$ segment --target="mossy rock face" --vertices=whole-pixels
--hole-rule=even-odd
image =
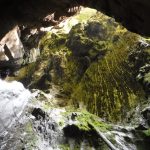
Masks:
[[[68,124],[65,125],[63,129],[64,133],[64,136],[69,139],[69,138],[73,139],[75,143],[74,145],[77,149],[81,149],[83,146],[83,150],[85,148],[90,149],[90,146],[92,149],[92,147],[96,149],[108,149],[107,145],[102,141],[97,132],[95,128],[104,133],[107,132],[111,131],[113,128],[113,126],[104,122],[98,117],[92,114],[91,114],[85,110],[80,110],[80,109],[74,112],[69,112],[69,111],[64,114],[65,118],[68,118]],[[85,139],[86,141],[86,146],[81,145],[84,144],[85,144]]]
[[[94,17],[85,25],[79,25],[75,26],[71,31],[69,35],[69,39],[67,45],[72,52],[72,57],[76,60],[74,66],[76,68],[74,71],[70,68],[70,74],[75,73],[76,71],[76,75],[70,77],[70,80],[75,84],[72,84],[71,91],[72,91],[71,95],[73,103],[79,105],[83,103],[89,111],[102,117],[112,121],[124,120],[127,112],[136,106],[143,95],[143,91],[142,89],[135,79],[135,72],[138,72],[131,65],[135,66],[129,60],[129,54],[134,50],[138,49],[138,45],[140,37],[137,35],[128,31],[124,28],[118,24],[112,19],[100,13]],[[83,58],[89,61],[84,67],[84,63],[78,65]],[[78,79],[76,79],[80,72],[81,68],[84,68],[84,70]],[[65,87],[70,87],[70,82],[65,83]],[[96,32],[92,34],[92,30],[96,30]],[[102,33],[105,36],[101,36]],[[80,47],[76,47],[77,44]]]
[[[41,55],[39,59],[36,63],[31,78],[32,82],[30,85],[31,88],[47,89],[51,87],[51,84],[56,84],[62,87],[64,91],[62,91],[72,99],[72,103],[77,107],[84,106],[91,112],[104,118],[113,121],[124,120],[127,112],[136,106],[140,99],[143,95],[143,91],[140,86],[136,81],[135,78],[138,72],[139,66],[134,64],[137,63],[129,56],[134,51],[139,50],[139,39],[142,37],[128,31],[117,23],[111,18],[106,16],[101,13],[98,13],[90,19],[87,23],[79,23],[72,28],[69,34],[65,34],[60,32],[56,33],[48,32],[41,40],[39,46],[41,50]]]
[[[86,25],[82,24],[79,24],[73,27],[69,34],[68,40],[67,42],[67,46],[72,52],[74,56],[82,57],[87,56],[91,58],[93,58],[97,56],[98,54],[102,53],[105,49],[106,43],[103,42],[105,38],[106,34],[106,29],[103,28],[103,25],[98,22],[94,21],[95,22],[90,22]]]
[[[143,63],[139,62],[137,63],[140,64],[140,69],[138,74],[137,79],[141,84],[142,85],[144,90],[146,93],[146,97],[149,97],[150,93],[150,52],[149,54],[150,50],[150,43],[148,47],[146,47],[141,56],[143,61],[141,62]]]
[[[73,104],[78,106],[82,103],[89,111],[102,117],[108,120],[114,121],[123,120],[126,115],[126,112],[135,107],[139,101],[141,96],[143,96],[143,92],[140,86],[136,81],[135,78],[138,68],[132,67],[136,64],[129,60],[129,56],[132,51],[136,51],[139,41],[138,43],[140,37],[137,35],[128,31],[117,23],[111,18],[106,16],[101,13],[99,13],[94,16],[85,24],[78,24],[73,27],[68,35],[61,33],[52,34],[54,33],[49,33],[42,38],[40,42],[41,56],[38,64],[37,62],[36,71],[32,74],[34,81],[34,86],[40,87],[42,82],[45,86],[46,82],[47,84],[46,88],[50,87],[51,83],[59,84],[63,89],[66,94],[72,99]]]
[[[78,115],[76,119],[78,120],[78,124],[76,125],[80,128],[79,129],[87,131],[91,129],[90,126],[91,125],[98,128],[100,131],[104,132],[108,131],[112,129],[111,125],[108,124],[101,120],[100,119],[100,118],[85,111],[86,112],[82,112],[82,114]]]
[[[40,56],[34,65],[29,71],[28,69],[29,67],[28,66],[23,69],[20,70],[19,77],[18,79],[21,81],[27,80],[30,81],[26,84],[31,88],[36,88],[40,89],[45,90],[49,89],[51,87],[51,83],[59,83],[63,75],[63,69],[66,57],[66,53],[68,52],[66,47],[64,47],[66,35],[58,35],[50,33],[47,33],[41,40],[39,44],[39,48],[41,49],[41,54]],[[23,75],[22,74],[23,72],[27,72]]]

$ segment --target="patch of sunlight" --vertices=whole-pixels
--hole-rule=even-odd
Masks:
[[[61,32],[62,33],[68,34],[73,26],[74,26],[79,23],[85,23],[93,16],[97,13],[97,10],[89,8],[82,8],[80,12],[81,13],[79,13],[76,15],[69,18],[64,21],[62,21],[59,25],[59,29],[55,29],[55,28],[51,30],[53,33]],[[61,27],[61,31],[60,29]]]

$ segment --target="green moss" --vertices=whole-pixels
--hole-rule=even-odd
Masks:
[[[9,77],[8,80],[13,80],[22,81],[28,79],[31,75],[32,77],[32,74],[35,70],[35,63],[31,63],[31,64],[24,66],[19,70],[17,75],[14,77]]]
[[[75,101],[77,100],[83,102],[91,112],[96,114],[100,116],[108,118],[110,120],[119,120],[123,118],[124,118],[125,112],[130,109],[136,106],[139,97],[142,92],[139,85],[135,82],[132,70],[129,68],[127,60],[128,60],[128,51],[126,41],[124,41],[124,46],[122,42],[112,46],[110,49],[112,49],[112,52],[108,52],[104,58],[90,65],[90,66],[86,71],[81,81],[72,95],[73,100]],[[123,115],[121,116],[117,115],[119,114]]]
[[[86,107],[88,111],[108,120],[114,121],[123,120],[126,115],[126,112],[135,107],[138,102],[143,95],[143,91],[139,85],[135,80],[135,71],[130,66],[134,65],[129,63],[128,57],[132,50],[136,49],[139,38],[138,35],[130,32],[117,23],[112,18],[108,17],[101,13],[98,13],[90,19],[87,24],[78,24],[74,26],[68,35],[61,32],[53,33],[51,32],[46,34],[41,40],[39,46],[41,50],[41,55],[39,59],[36,63],[34,67],[34,73],[32,73],[32,79],[37,88],[41,88],[42,84],[47,85],[46,88],[50,88],[50,84],[56,84],[62,87],[65,94],[72,100],[72,104],[79,107],[81,103]],[[84,19],[84,16],[81,15],[78,19]]]
[[[51,55],[56,53],[57,52],[61,51],[64,47],[66,41],[67,35],[65,34],[61,34],[47,33],[40,41],[40,42],[39,46],[42,51],[41,55],[42,59],[45,59],[51,56]]]
[[[59,126],[64,126],[64,121],[59,121]]]
[[[150,129],[146,130],[142,132],[144,133],[146,137],[150,137]]]
[[[32,124],[30,122],[28,123],[27,123],[25,128],[26,132],[30,133],[33,132]]]
[[[62,150],[70,150],[71,149],[69,145],[70,144],[63,144],[58,147]],[[75,150],[80,150],[80,145],[76,143],[73,148]]]
[[[134,70],[131,69],[128,60],[128,56],[131,51],[136,48],[138,42],[139,36],[135,34],[128,31],[113,20],[113,19],[106,16],[101,13],[97,13],[96,16],[92,17],[89,21],[87,25],[82,24],[78,24],[71,29],[69,35],[61,34],[49,34],[44,37],[41,41],[40,45],[42,52],[41,59],[45,65],[39,65],[38,73],[40,72],[41,68],[45,68],[45,66],[48,66],[50,59],[53,72],[52,78],[52,82],[56,83],[62,86],[65,93],[72,99],[72,103],[76,105],[80,105],[80,103],[83,103],[89,111],[99,116],[108,120],[114,121],[123,120],[126,112],[135,107],[143,93],[142,89],[140,87],[135,80],[134,74]],[[58,61],[57,66],[54,63],[56,57]],[[57,71],[57,70],[61,70],[61,73]]]
[[[70,146],[67,144],[62,144],[64,145],[61,145],[58,147],[62,150],[70,150]]]
[[[88,112],[84,109],[85,110],[77,109],[79,110],[75,110],[74,113],[73,110],[68,111],[70,110],[68,110],[63,114],[65,117],[69,117],[70,118],[72,114],[72,113],[77,114],[77,116],[75,118],[75,123],[74,121],[75,125],[81,130],[84,131],[88,131],[92,130],[91,126],[98,128],[100,131],[104,132],[108,131],[112,129],[112,126],[111,125],[106,123],[99,118],[99,117]]]
[[[102,24],[106,31],[106,36],[102,43],[95,45],[96,49],[100,51],[101,48],[105,50],[105,55],[103,55],[91,64],[86,70],[81,80],[75,87],[72,94],[72,98],[74,102],[84,103],[89,111],[102,117],[112,121],[123,120],[126,115],[126,112],[135,107],[140,99],[143,95],[142,87],[135,81],[134,73],[136,72],[130,68],[128,58],[129,53],[135,48],[138,42],[139,36],[126,30],[118,24],[114,23],[109,18],[104,16],[105,15],[100,15],[100,20],[103,20]],[[95,51],[90,50],[90,55],[93,55]]]
[[[53,106],[51,102],[45,102],[43,107],[45,111],[46,110],[50,110]]]
[[[80,128],[78,129],[89,131],[87,130],[91,130],[90,124],[91,125],[98,128],[100,131],[105,132],[111,129],[111,126],[101,121],[100,118],[99,118],[96,116],[87,112],[88,111],[82,111],[81,114],[78,115],[76,119],[77,119],[79,123],[76,125]]]
[[[67,35],[63,34],[64,35],[59,34],[47,33],[40,41],[39,46],[41,50],[41,54],[40,57],[36,63],[35,67],[35,71],[32,74],[32,87],[35,87],[41,89],[46,89],[50,87],[50,82],[57,83],[61,80],[62,72],[63,74],[63,69],[62,69],[65,65],[66,54],[68,57],[69,53],[69,52],[65,46],[66,38]],[[62,60],[64,61],[61,61]]]
[[[150,72],[146,74],[144,78],[144,82],[146,83],[150,83]]]
[[[38,140],[36,135],[33,129],[33,127],[31,123],[32,122],[28,122],[25,127],[25,132],[28,134],[26,134],[24,139],[24,143],[26,143],[25,147],[29,150],[33,150],[36,146],[37,140]]]

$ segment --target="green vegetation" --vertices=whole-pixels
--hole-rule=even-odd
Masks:
[[[73,114],[77,114],[76,115],[74,119],[75,122],[72,124],[75,124],[79,129],[79,130],[87,132],[88,131],[93,130],[92,126],[93,127],[95,127],[99,129],[100,131],[105,132],[106,132],[112,129],[112,126],[108,124],[107,124],[103,121],[97,116],[90,113],[85,110],[77,109],[79,110],[73,111],[75,112],[67,110],[68,111],[63,114],[66,118],[67,115],[67,118],[71,118],[71,117]]]
[[[131,35],[129,33],[125,36],[120,37],[120,41],[116,42],[115,45],[110,43],[109,48],[111,51],[106,54],[105,57],[97,61],[92,63],[88,69],[86,71],[81,81],[72,95],[72,97],[74,101],[78,100],[84,102],[86,106],[87,104],[87,109],[96,114],[102,117],[106,117],[110,120],[120,120],[124,118],[126,111],[134,107],[135,107],[138,102],[138,98],[139,98],[142,91],[139,86],[134,79],[133,72],[134,74],[134,70],[131,70],[131,69],[128,64],[128,57],[129,51],[131,48],[130,49],[128,45],[134,45],[135,43],[135,37]],[[130,40],[129,39],[133,41],[126,41],[126,39]],[[121,114],[122,116],[118,115]]]
[[[50,33],[46,34],[40,41],[41,56],[39,62],[43,63],[37,63],[36,70],[32,76],[37,86],[43,83],[49,85],[48,83],[54,83],[60,85],[63,89],[66,94],[72,99],[72,103],[76,106],[79,106],[81,102],[86,106],[87,110],[99,116],[108,120],[114,121],[123,120],[126,114],[126,112],[135,107],[143,93],[142,89],[140,87],[135,80],[134,71],[130,66],[132,66],[128,60],[128,56],[137,46],[139,36],[135,34],[128,31],[124,28],[118,24],[112,19],[100,13],[97,14],[97,15],[91,18],[87,24],[78,24],[74,26],[68,35],[63,33],[55,33],[57,34]],[[48,75],[43,79],[44,74]]]
[[[61,30],[55,33],[49,32],[41,39],[39,46],[41,50],[41,56],[31,70],[32,75],[30,75],[32,83],[30,84],[31,88],[48,89],[53,84],[59,85],[63,89],[63,93],[67,95],[69,100],[70,98],[75,107],[85,106],[87,110],[109,121],[119,121],[123,120],[127,112],[136,106],[143,95],[143,91],[135,79],[135,74],[136,70],[132,67],[134,62],[129,62],[129,54],[138,47],[138,42],[140,37],[136,34],[130,32],[117,23],[111,18],[106,16],[101,13],[98,13],[90,19],[87,23],[80,23],[72,27],[70,33],[66,34]],[[84,16],[76,16],[76,19],[81,21]]]
[[[150,129],[144,131],[143,132],[146,137],[150,137]]]
[[[98,128],[100,131],[105,132],[111,129],[111,126],[107,124],[100,120],[100,118],[95,115],[88,113],[90,112],[84,111],[80,111],[80,112],[79,116],[78,114],[76,120],[78,121],[77,125],[79,128],[80,129],[86,131],[92,130],[91,129],[90,125],[91,125]]]
[[[62,150],[70,150],[70,146],[67,144],[62,144],[64,145],[61,145],[58,147]]]
[[[9,81],[14,80],[20,81],[24,81],[31,77],[33,72],[35,71],[35,67],[36,63],[30,63],[32,64],[27,64],[29,65],[24,66],[19,70],[18,74],[14,77],[9,77]]]
[[[129,66],[133,66],[131,65],[128,59],[129,54],[131,53],[133,49],[136,49],[139,37],[139,36],[126,30],[126,29],[114,22],[114,20],[99,13],[95,18],[94,16],[87,26],[80,25],[76,26],[71,30],[70,34],[71,44],[70,49],[78,56],[74,56],[74,59],[78,60],[78,64],[74,62],[75,69],[72,73],[72,69],[69,70],[71,74],[75,73],[74,77],[73,74],[70,79],[71,81],[65,83],[65,87],[69,92],[70,83],[73,83],[70,90],[73,103],[79,106],[81,102],[86,106],[89,111],[103,118],[113,121],[123,120],[126,115],[126,112],[135,107],[143,95],[143,92],[140,86],[135,80],[135,71]],[[95,31],[100,31],[100,33],[96,32],[95,34],[91,35],[87,34],[90,30]],[[87,50],[86,47],[87,42],[81,39],[85,39],[89,41],[88,44],[91,43],[93,44],[88,45],[89,50]],[[87,57],[90,61],[88,66],[84,66],[84,62],[87,63]],[[78,41],[74,41],[75,37],[80,37]],[[75,46],[80,45],[79,49],[75,49]],[[96,19],[100,23],[95,22]],[[105,34],[104,35],[98,35],[100,34]],[[71,61],[67,64],[72,63]],[[96,56],[99,54],[98,58]],[[68,89],[66,88],[68,84]],[[97,28],[94,30],[93,28]],[[73,45],[72,43],[76,43]],[[82,50],[86,49],[85,51]]]
[[[26,134],[25,139],[24,137],[25,147],[29,150],[33,150],[34,149],[36,144],[38,140],[38,139],[33,129],[33,127],[31,123],[32,122],[28,122],[25,126],[25,130]]]

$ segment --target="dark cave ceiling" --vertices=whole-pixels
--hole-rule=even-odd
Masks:
[[[118,21],[122,23],[125,27],[132,31],[146,36],[150,36],[150,1],[148,0],[58,0],[5,0],[0,0],[0,12],[1,16],[0,25],[0,39],[1,39],[3,35],[7,32],[15,25],[19,23],[26,24],[33,24],[37,25],[41,23],[40,22],[41,18],[42,18],[49,13],[56,12],[56,17],[58,17],[65,14],[66,13],[68,8],[71,7],[78,5],[83,5],[88,7],[95,8],[103,12],[108,15],[113,17]]]

